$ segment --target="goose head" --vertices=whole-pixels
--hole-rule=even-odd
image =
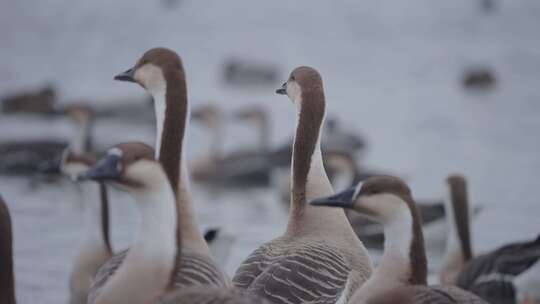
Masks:
[[[183,73],[183,69],[180,57],[172,50],[165,48],[154,48],[147,51],[136,63],[133,67],[119,74],[114,77],[115,80],[133,82],[137,83],[152,94],[162,92],[166,90],[167,78],[171,77],[174,73],[181,72]]]
[[[318,71],[313,68],[305,66],[301,66],[294,69],[290,74],[288,79],[280,88],[276,90],[276,93],[282,95],[287,95],[292,102],[300,108],[302,101],[310,98],[305,98],[306,95],[319,94],[323,94],[323,90],[322,79]]]
[[[389,176],[378,176],[369,178],[364,182],[331,196],[318,198],[311,200],[310,204],[317,206],[325,206],[346,208],[353,209],[383,224],[388,223],[405,213],[413,206],[411,192],[408,186],[400,178]]]
[[[105,155],[93,166],[88,170],[78,175],[78,180],[92,180],[105,182],[126,191],[133,191],[158,188],[162,186],[163,181],[162,174],[163,176],[161,164],[154,160],[154,150],[146,144],[135,142],[116,145],[107,151]]]

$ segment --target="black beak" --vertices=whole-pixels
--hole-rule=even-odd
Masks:
[[[313,199],[309,201],[310,204],[316,206],[325,206],[334,207],[347,208],[352,209],[355,203],[354,194],[357,187],[352,187],[348,189],[331,196]]]
[[[286,95],[287,93],[286,86],[287,88],[287,82],[286,82],[282,85],[283,86],[275,91],[278,94],[282,95]]]
[[[114,79],[117,80],[122,81],[135,82],[134,76],[135,72],[135,68],[132,68],[128,70],[115,76]]]
[[[46,175],[61,174],[61,163],[62,161],[60,157],[54,158],[56,159],[46,161],[40,164],[37,169],[39,173]]]
[[[204,234],[204,238],[207,243],[212,243],[212,241],[214,241],[219,233],[219,228],[210,228],[212,229],[208,229]]]
[[[109,154],[101,159],[90,169],[78,175],[77,180],[93,180],[97,181],[112,180],[118,180],[121,176],[121,159],[119,155]]]

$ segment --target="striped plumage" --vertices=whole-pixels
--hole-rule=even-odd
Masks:
[[[183,287],[196,286],[201,285],[219,287],[225,287],[229,286],[228,279],[224,277],[221,271],[217,268],[210,258],[206,258],[200,254],[192,253],[187,250],[182,250],[181,256],[177,256],[178,265],[174,274],[174,278],[171,285],[175,289],[179,289]],[[99,269],[95,277],[94,283],[90,289],[88,299],[88,303],[93,303],[102,288],[106,283],[119,268],[127,254],[129,250],[124,250],[116,254],[103,265]]]
[[[515,303],[516,292],[513,283],[513,279],[518,275],[525,271],[540,259],[540,236],[535,240],[510,244],[488,253],[476,257],[469,261],[458,277],[456,282],[457,286],[470,291],[493,303]]]
[[[237,271],[232,282],[238,287],[270,300],[275,303],[335,303],[341,298],[347,299],[360,283],[360,280],[348,279],[351,275],[352,261],[349,257],[343,255],[343,251],[337,247],[315,238],[311,239],[296,240],[293,244],[283,236],[264,245],[251,254],[242,264]],[[369,268],[363,273],[369,273]]]
[[[159,304],[176,304],[180,303],[199,304],[270,304],[270,302],[266,301],[239,289],[231,288],[226,289],[222,288],[206,287],[195,287],[181,290],[167,294],[160,299]]]
[[[486,302],[480,298],[475,296],[471,296],[471,294],[455,287],[449,286],[406,286],[408,287],[397,288],[387,292],[381,297],[371,299],[365,304],[434,304],[486,304]]]

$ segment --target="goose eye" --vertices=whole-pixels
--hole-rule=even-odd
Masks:
[[[290,76],[290,80],[289,78],[290,81],[295,81],[295,77],[294,76]]]

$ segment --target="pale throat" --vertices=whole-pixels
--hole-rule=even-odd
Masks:
[[[406,284],[411,274],[412,268],[410,254],[413,238],[413,217],[408,207],[404,205],[394,212],[392,216],[384,220],[384,252],[378,267],[375,272],[374,278],[384,279]]]
[[[162,139],[165,120],[166,104],[166,90],[165,88],[162,90],[152,92],[152,96],[154,100],[154,108],[156,119],[156,128],[155,159],[159,159],[161,151],[161,145]]]

